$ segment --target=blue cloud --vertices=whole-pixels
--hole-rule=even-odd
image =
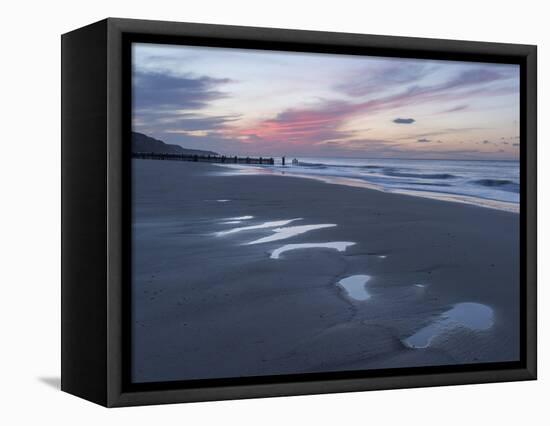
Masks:
[[[397,118],[393,120],[394,123],[401,124],[411,124],[415,122],[415,119],[409,118]]]
[[[176,76],[155,72],[138,72],[134,74],[133,83],[133,97],[134,107],[136,110],[147,109],[169,109],[192,110],[201,109],[206,107],[208,103],[214,100],[227,97],[227,95],[216,88],[220,85],[229,82],[229,79],[219,79],[206,76],[199,77],[181,76]]]
[[[370,95],[395,87],[400,87],[420,80],[428,74],[433,68],[420,63],[415,63],[407,60],[403,61],[393,60],[389,61],[385,60],[380,63],[371,65],[351,75],[345,83],[338,84],[335,88],[353,97]]]
[[[209,135],[224,127],[225,124],[239,118],[235,115],[223,115],[217,116],[205,115],[201,111],[208,107],[210,103],[229,96],[219,88],[232,80],[224,78],[214,78],[207,76],[193,76],[189,75],[179,76],[157,72],[142,72],[138,71],[133,74],[133,114],[134,130],[162,139],[168,138],[170,143],[179,142],[187,143],[190,137],[185,132],[201,131]]]
[[[449,113],[461,111],[466,110],[468,107],[468,105],[460,105],[441,111],[444,113]]]

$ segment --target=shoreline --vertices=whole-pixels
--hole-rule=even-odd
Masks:
[[[133,378],[137,382],[252,376],[511,361],[519,358],[518,215],[505,211],[347,186],[334,187],[309,178],[282,179],[274,175],[223,175],[215,165],[133,159],[133,323]]]
[[[499,210],[519,214],[520,207],[518,203],[509,202],[452,193],[416,190],[396,189],[387,188],[358,178],[349,178],[337,176],[294,173],[292,172],[286,173],[282,170],[276,170],[254,166],[223,164],[215,164],[215,166],[238,171],[235,173],[226,173],[229,175],[233,174],[240,175],[266,175],[286,177],[293,177],[317,180],[329,184],[350,186],[374,190],[383,192],[450,202],[458,203]]]

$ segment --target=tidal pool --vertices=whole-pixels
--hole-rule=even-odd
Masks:
[[[348,297],[356,301],[364,301],[370,299],[371,295],[370,295],[366,286],[371,277],[368,275],[353,275],[340,280],[337,285],[344,289]]]
[[[492,327],[494,323],[494,316],[493,309],[483,304],[467,302],[454,305],[454,307],[441,315],[438,319],[431,324],[421,329],[403,341],[405,345],[411,348],[425,348],[429,346],[433,338],[447,331],[457,327],[463,327],[475,331],[481,331],[486,330]]]
[[[228,230],[222,231],[216,233],[217,236],[222,236],[235,233],[244,231],[260,229],[284,226],[294,221],[301,220],[301,218],[297,218],[293,219],[276,221],[265,222],[261,224],[234,228]]]
[[[254,218],[254,216],[248,215],[244,215],[246,216],[232,217],[223,219],[223,220],[230,221],[238,221],[249,220]]]
[[[338,226],[335,224],[319,224],[317,225],[305,225],[285,227],[281,227],[273,229],[274,234],[269,236],[258,239],[245,244],[249,245],[258,244],[276,241],[289,238],[298,235],[314,230],[332,227]]]
[[[328,242],[324,243],[312,243],[292,244],[288,244],[281,247],[273,251],[270,256],[271,259],[279,259],[282,254],[288,251],[307,249],[318,248],[325,248],[337,250],[339,252],[344,252],[348,247],[357,244],[354,242]]]

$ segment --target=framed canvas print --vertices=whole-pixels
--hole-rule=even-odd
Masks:
[[[107,19],[62,36],[62,390],[106,406],[118,406],[536,379],[536,46],[117,19]]]

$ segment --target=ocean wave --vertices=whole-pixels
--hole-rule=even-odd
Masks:
[[[519,206],[519,166],[518,162],[482,161],[424,160],[351,159],[347,160],[338,158],[305,158],[288,168],[251,167],[241,166],[245,170],[250,170],[288,175],[294,175],[360,187],[364,181],[366,187],[392,192],[402,192],[422,196],[429,193],[431,197],[446,199],[454,199],[462,197],[469,197],[474,200],[479,200],[480,205],[495,202]]]
[[[510,180],[500,179],[481,179],[473,181],[473,183],[481,186],[493,188],[513,192],[519,192],[519,184],[515,182]]]
[[[404,184],[409,185],[430,186],[445,187],[449,187],[453,186],[451,184],[443,183],[438,183],[420,182],[407,182]]]
[[[384,170],[384,174],[388,176],[397,177],[420,178],[418,179],[452,179],[458,177],[454,175],[447,173],[422,174],[416,173],[411,173],[395,171],[391,170]]]
[[[299,162],[298,164],[301,166],[310,168],[325,169],[328,167],[326,164],[320,163],[315,163]]]
[[[375,165],[362,165],[340,164],[335,164],[319,163],[307,162],[299,161],[297,165],[310,168],[316,168],[323,169],[330,168],[353,169],[383,169],[385,166]]]

